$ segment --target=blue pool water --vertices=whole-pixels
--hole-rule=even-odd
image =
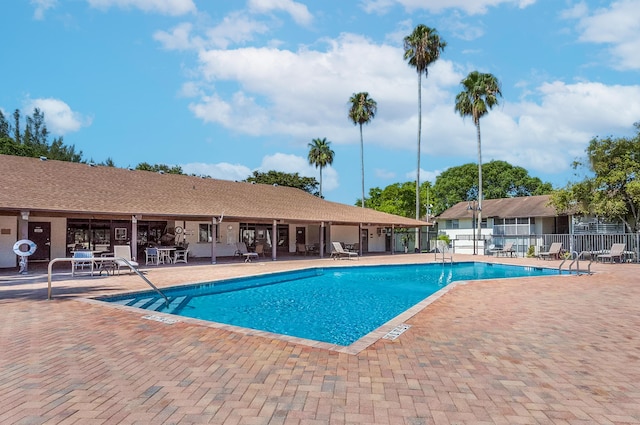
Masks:
[[[557,274],[557,270],[542,268],[467,262],[465,263],[317,268],[179,287],[162,290],[170,300],[169,307],[157,293],[149,292],[100,298],[105,301],[157,311],[341,345],[349,345],[439,290],[453,281],[548,275]]]

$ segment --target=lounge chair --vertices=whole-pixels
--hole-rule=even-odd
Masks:
[[[548,251],[546,252],[541,252],[538,254],[538,258],[545,259],[559,259],[562,248],[562,243],[560,242],[556,242],[552,243]]]
[[[303,253],[306,257],[307,253],[306,245],[302,243],[297,243],[296,246],[296,254],[299,255],[303,255]]]
[[[132,260],[131,254],[131,250],[129,245],[115,245],[114,248],[114,257],[117,259],[114,261],[114,265],[119,274],[122,267],[128,268],[132,271],[134,271],[140,266],[137,262]],[[121,260],[124,259],[125,261]]]
[[[257,244],[255,248],[255,252],[258,256],[262,256],[264,258],[266,257],[264,249],[264,244]]]
[[[241,257],[244,257],[244,262],[251,262],[254,258],[258,259],[258,253],[254,252],[249,252],[245,243],[243,242],[240,242],[236,243],[236,248],[235,255],[237,255]]]
[[[331,254],[331,258],[336,259],[346,257],[346,258],[350,258],[354,257],[358,259],[359,259],[358,254],[359,253],[355,252],[346,251],[339,242],[332,242],[333,250]]]
[[[606,258],[607,260],[612,263],[617,259],[621,262],[623,262],[624,252],[626,245],[623,243],[617,243],[612,245],[612,246],[608,253],[597,255],[597,261],[605,262]]]
[[[513,247],[513,242],[508,242],[502,247],[504,248],[500,248],[492,249],[491,252],[493,253],[497,256],[499,256],[502,254],[506,256],[508,253],[512,258],[515,252],[515,251]]]

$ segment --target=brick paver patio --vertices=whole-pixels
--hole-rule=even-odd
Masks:
[[[139,312],[81,300],[101,294],[147,289],[135,275],[72,278],[67,274],[56,277],[53,284],[54,300],[46,301],[46,278],[35,272],[25,277],[4,273],[0,278],[0,424],[306,424],[640,424],[640,264],[593,265],[595,275],[481,281],[457,286],[405,322],[413,326],[396,340],[377,340],[354,355],[270,337],[232,331],[182,320],[172,324],[143,319]],[[331,265],[333,260],[306,260],[150,268],[146,274],[156,285],[164,286],[309,266]],[[433,261],[433,256],[408,254],[343,261],[340,265]],[[557,266],[558,262],[503,258],[486,260],[541,266]],[[456,255],[457,260],[472,259]]]

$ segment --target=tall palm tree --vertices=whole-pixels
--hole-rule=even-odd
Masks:
[[[481,218],[483,193],[482,170],[481,141],[480,118],[488,113],[488,111],[498,104],[498,96],[502,96],[500,84],[497,78],[492,74],[473,71],[466,78],[461,81],[464,90],[456,96],[455,109],[462,117],[471,116],[476,127],[477,135],[478,167],[478,197],[477,202],[478,216],[477,223],[478,235],[481,235]]]
[[[446,42],[440,37],[435,29],[420,24],[415,27],[412,33],[404,38],[404,59],[407,60],[409,65],[415,68],[418,74],[418,133],[417,156],[416,195],[416,219],[420,219],[420,166],[421,144],[421,120],[422,116],[421,107],[421,77],[424,72],[425,78],[428,76],[428,66],[438,59],[446,46]]]
[[[377,105],[376,101],[369,97],[368,92],[353,93],[349,101],[351,105],[348,116],[354,125],[359,124],[360,130],[360,142],[362,185],[362,192],[361,205],[364,209],[365,202],[364,175],[363,135],[362,130],[363,124],[367,124],[374,118],[377,111]]]
[[[320,189],[319,194],[320,198],[323,198],[322,191],[322,168],[333,163],[334,155],[334,151],[330,147],[331,142],[327,141],[326,138],[321,139],[317,138],[312,140],[312,142],[308,144],[309,149],[308,158],[309,164],[314,165],[315,167],[320,169]]]

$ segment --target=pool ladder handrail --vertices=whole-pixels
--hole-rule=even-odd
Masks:
[[[50,261],[48,267],[48,292],[47,299],[52,300],[52,265],[58,262],[70,262],[72,263],[81,261],[86,263],[87,261],[104,263],[105,262],[121,261],[124,263],[134,272],[147,283],[150,287],[164,298],[167,308],[170,303],[166,295],[139,271],[131,262],[124,258],[118,257],[92,257],[88,258],[56,258]]]
[[[576,275],[580,275],[581,270],[580,269],[580,265],[579,260],[585,253],[590,254],[588,251],[583,251],[579,254],[575,251],[573,251],[571,257],[573,261],[569,264],[568,271],[571,275],[573,265],[576,264]],[[591,265],[594,259],[590,258],[586,272],[586,273],[590,275],[592,274],[591,269]],[[570,258],[565,258],[561,263],[558,268],[559,273],[561,273],[563,264]]]

